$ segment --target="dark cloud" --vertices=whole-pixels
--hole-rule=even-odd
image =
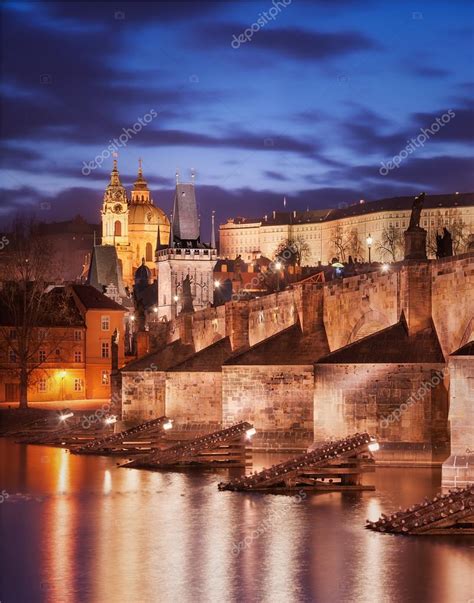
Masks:
[[[414,75],[422,77],[431,78],[444,78],[450,75],[450,71],[446,69],[426,66],[415,66],[411,71]]]
[[[378,50],[382,47],[378,42],[357,31],[341,31],[330,33],[289,27],[274,29],[262,28],[258,31],[253,33],[251,39],[243,43],[239,49],[262,49],[283,56],[304,61],[325,60],[350,54],[359,51]],[[252,24],[238,23],[232,23],[211,25],[206,28],[206,36],[201,29],[196,31],[195,38],[198,43],[229,49],[234,36],[238,37]]]

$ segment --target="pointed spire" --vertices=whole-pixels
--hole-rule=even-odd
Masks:
[[[112,169],[110,181],[109,186],[122,186],[118,170],[118,164],[117,157],[118,157],[117,153],[114,153],[113,156],[114,157],[113,162],[113,169]]]
[[[132,191],[132,203],[149,203],[151,202],[149,189],[146,181],[143,175],[142,162],[141,157],[138,161],[139,165],[137,178],[134,183],[134,187]]]
[[[191,180],[193,185],[195,181],[195,175],[196,177],[195,170],[194,168],[193,168],[191,168]]]
[[[176,184],[179,184],[179,171],[180,170],[176,169],[175,178],[176,176]]]
[[[285,209],[287,204],[286,197],[286,195],[283,200],[283,205]]]
[[[210,245],[211,249],[216,249],[215,225],[215,210],[212,210],[211,217],[211,240]]]

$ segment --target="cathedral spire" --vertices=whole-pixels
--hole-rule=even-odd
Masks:
[[[118,165],[117,156],[115,153],[113,161],[113,168],[111,174],[111,176],[109,186],[116,187],[122,187],[118,170]]]

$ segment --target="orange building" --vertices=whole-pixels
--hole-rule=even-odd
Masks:
[[[126,309],[91,286],[85,285],[72,285],[64,288],[56,287],[47,295],[55,295],[68,306],[68,320],[52,317],[49,325],[39,325],[33,329],[30,346],[32,352],[29,364],[30,375],[27,400],[35,402],[59,400],[61,401],[110,397],[112,360],[112,336],[116,330],[118,341],[118,367],[123,366],[125,357],[124,350],[124,318]],[[8,324],[8,315],[0,315],[0,342],[0,402],[17,402],[19,398],[19,374],[15,340],[15,330],[12,324]]]

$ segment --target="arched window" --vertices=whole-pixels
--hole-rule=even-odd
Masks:
[[[146,243],[146,254],[145,252],[146,261],[149,262],[153,261],[153,249],[151,243],[147,242],[149,243]]]
[[[117,220],[114,224],[114,236],[121,236],[121,222]]]

